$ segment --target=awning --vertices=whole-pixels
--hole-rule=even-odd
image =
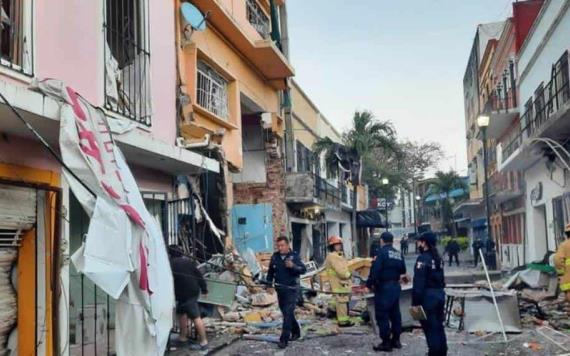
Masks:
[[[432,194],[425,198],[425,202],[427,203],[445,199],[447,195],[446,193],[443,193],[439,194]],[[461,197],[469,193],[465,190],[461,188],[458,189],[455,189],[451,191],[449,195],[451,199],[452,198],[456,198]]]
[[[386,225],[382,218],[381,213],[376,209],[370,209],[366,210],[357,212],[357,228],[379,228],[386,227]]]
[[[453,209],[454,214],[457,214],[461,212],[467,212],[471,210],[472,209],[476,209],[483,208],[483,203],[484,203],[483,199],[472,199],[461,202]]]

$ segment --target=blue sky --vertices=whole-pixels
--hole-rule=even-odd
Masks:
[[[457,168],[460,173],[466,173],[467,166],[466,157],[462,80],[477,24],[503,20],[511,14],[511,0],[287,0],[291,59],[296,71],[295,79],[329,120],[340,130],[347,128],[356,109],[367,109],[373,111],[379,119],[393,121],[400,137],[421,141],[439,141],[445,149],[447,157],[440,165],[441,169]]]

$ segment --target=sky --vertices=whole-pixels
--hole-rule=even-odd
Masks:
[[[467,173],[463,94],[462,81],[477,24],[505,20],[512,12],[511,0],[287,0],[290,46],[290,59],[295,69],[295,79],[329,121],[340,131],[348,128],[355,110],[371,110],[379,120],[390,120],[394,125],[400,138],[422,142],[431,141],[439,142],[445,150],[446,157],[440,163],[438,168],[444,170],[454,169],[463,174]]]

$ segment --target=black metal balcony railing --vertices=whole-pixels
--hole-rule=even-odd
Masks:
[[[325,179],[317,175],[313,175],[314,179],[314,196],[319,199],[329,204],[337,206],[340,205],[341,194],[339,189],[331,184]]]
[[[246,5],[247,17],[250,24],[254,27],[261,37],[265,39],[269,38],[271,27],[269,19],[267,15],[265,14],[256,0],[247,0]]]
[[[517,108],[516,92],[510,89],[505,93],[498,91],[494,91],[489,97],[485,106],[485,112],[509,112],[509,111]]]
[[[545,85],[540,85],[535,92],[534,101],[531,97],[524,113],[521,117],[521,127],[519,132],[515,138],[507,145],[503,151],[503,163],[521,145],[524,138],[533,137],[550,118],[570,100],[570,71],[568,59],[568,51],[566,51],[557,63],[553,64],[551,80]]]

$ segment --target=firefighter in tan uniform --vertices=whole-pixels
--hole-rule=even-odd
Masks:
[[[570,223],[565,228],[566,239],[558,248],[554,257],[555,267],[560,277],[560,281],[559,285],[561,291],[565,293],[567,302],[570,302]]]
[[[348,261],[344,258],[342,240],[339,236],[332,236],[328,238],[329,255],[328,253],[324,266],[326,274],[328,275],[331,287],[333,293],[343,293],[334,295],[334,299],[336,310],[338,326],[351,326],[353,324],[348,315],[348,303],[350,299],[351,285],[351,272],[348,268]]]

